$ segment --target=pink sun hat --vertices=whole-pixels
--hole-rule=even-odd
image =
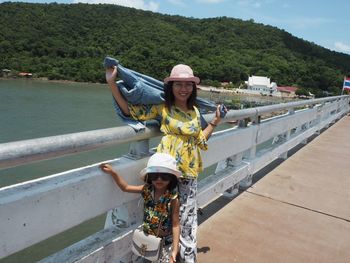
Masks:
[[[171,71],[170,76],[164,79],[164,83],[166,84],[170,81],[190,81],[196,83],[194,84],[199,84],[200,80],[199,78],[193,75],[193,70],[188,66],[183,64],[179,64],[175,66],[174,66],[172,70]]]

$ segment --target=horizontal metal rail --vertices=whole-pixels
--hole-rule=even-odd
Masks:
[[[11,167],[27,163],[44,160],[75,153],[93,150],[111,145],[115,145],[148,139],[155,136],[160,135],[159,128],[153,124],[146,127],[144,131],[137,132],[132,128],[128,126],[118,127],[82,132],[32,139],[12,142],[0,144],[0,168]]]

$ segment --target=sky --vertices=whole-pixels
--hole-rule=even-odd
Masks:
[[[245,20],[253,19],[255,22],[273,26],[286,31],[295,36],[335,51],[350,54],[350,21],[349,17],[350,5],[350,0],[58,0],[54,1],[44,0],[38,0],[18,1],[15,2],[48,3],[52,2],[73,4],[79,2],[93,4],[104,3],[113,4],[151,11],[164,14],[177,15],[196,18],[205,18],[225,16]],[[6,1],[0,0],[0,3]]]

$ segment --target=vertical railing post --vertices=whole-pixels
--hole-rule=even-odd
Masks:
[[[326,102],[325,102],[323,103],[322,103],[320,107],[321,111],[321,114],[320,123],[323,123],[321,122],[327,119],[331,116],[331,112],[329,110],[325,110]],[[328,128],[330,125],[330,123],[327,123],[325,127]],[[331,104],[335,103],[337,102],[333,102]],[[320,130],[319,131],[320,133]]]
[[[321,105],[314,105],[314,109],[315,109],[317,113],[316,115],[315,124],[313,125],[320,125],[320,124],[322,121],[323,117],[322,110],[323,104],[319,104]],[[319,134],[320,132],[319,128],[318,130],[317,128],[316,134]]]
[[[238,166],[240,165],[242,161],[243,153],[240,153],[225,159],[217,163],[216,170],[215,168],[215,173],[217,173],[229,167],[233,167]],[[237,195],[239,191],[239,184],[234,184],[234,185],[225,191],[224,195],[229,197],[233,197]]]
[[[254,142],[249,152],[249,159],[254,159],[256,156],[257,139],[257,133],[256,131],[254,138],[253,137],[254,141]],[[252,126],[253,124],[256,128],[259,123],[260,125],[261,120],[261,116],[260,116],[257,115],[253,117],[251,121],[252,121]]]
[[[252,140],[254,140],[252,144],[252,146],[249,150],[248,160],[252,160],[256,157],[257,137],[258,131],[257,131],[261,118],[258,114],[258,111],[255,116],[251,118],[251,124],[253,128],[254,126],[255,131]],[[239,188],[246,189],[251,185],[252,185],[253,179],[253,174],[251,173],[249,173],[246,178],[245,178],[239,182]],[[242,125],[243,127],[247,127],[248,125],[248,121],[245,121]]]
[[[291,130],[289,129],[285,134],[284,132],[284,136],[285,142],[289,141],[291,136]],[[286,160],[288,157],[288,151],[285,152],[280,154],[279,158]],[[288,114],[290,115],[294,115],[295,113],[295,112],[294,108],[292,108],[288,110]]]
[[[229,167],[233,167],[238,166],[242,163],[243,155],[243,153],[239,153],[237,154],[229,157],[225,159],[218,162],[215,170],[215,174]],[[233,197],[237,195],[239,192],[239,183],[235,184],[230,188],[225,191],[224,195],[229,197]],[[247,127],[249,122],[249,118],[244,118],[246,119],[239,120],[238,123],[238,127],[241,128],[245,128]]]

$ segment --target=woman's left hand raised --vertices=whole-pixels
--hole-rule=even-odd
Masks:
[[[220,118],[224,118],[225,117],[227,112],[228,112],[228,110],[224,104],[220,104],[222,105],[219,105],[219,114]]]
[[[223,104],[217,106],[214,119],[211,122],[211,123],[216,125],[220,122],[221,118],[222,118],[226,115],[227,111],[226,105],[225,107]]]

